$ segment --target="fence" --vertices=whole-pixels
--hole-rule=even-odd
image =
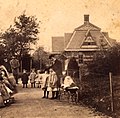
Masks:
[[[83,77],[82,76],[81,82],[82,90],[80,92],[79,97],[79,101],[81,101],[85,104],[94,108],[95,108],[96,111],[100,111],[108,115],[112,115],[113,113],[117,113],[117,109],[119,109],[120,107],[120,93],[118,98],[118,94],[120,90],[120,82],[118,85],[118,79],[117,79],[118,77],[111,76],[111,74],[105,75],[100,74],[96,73],[88,73],[90,74],[86,77],[87,76]],[[117,83],[117,87],[116,85]]]
[[[114,114],[116,114],[116,116],[120,116],[120,110],[119,112],[120,106],[120,76],[114,76],[112,77],[113,85],[113,103],[114,107],[113,105],[114,109]]]
[[[120,76],[112,76],[112,75],[110,72],[108,75],[104,75],[99,73],[90,73],[86,76],[87,75],[80,77],[82,78],[78,78],[80,79],[74,77],[74,73],[79,71],[68,70],[70,71],[68,72],[72,72],[74,78],[75,84],[76,82],[80,89],[79,92],[79,96],[78,98],[79,102],[81,101],[88,106],[92,107],[97,111],[99,111],[111,116],[118,117],[116,116],[120,116],[120,110],[119,112],[120,106]],[[81,73],[85,73],[87,72],[83,72]]]

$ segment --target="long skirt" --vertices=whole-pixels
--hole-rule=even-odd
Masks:
[[[51,90],[53,91],[58,91],[58,87],[57,89],[56,87]]]
[[[14,90],[14,88],[9,82],[6,78],[4,81],[4,82],[7,87],[12,90]]]
[[[3,107],[4,106],[4,100],[3,100],[3,97],[0,95],[0,107]],[[0,93],[1,94],[1,93]]]
[[[6,100],[10,98],[10,95],[7,90],[4,83],[2,85],[0,82],[0,87],[1,95],[4,101],[5,100]]]
[[[12,94],[14,92],[6,86],[5,86],[7,91],[8,91],[9,94]]]
[[[11,74],[8,78],[9,83],[14,87],[16,86],[16,82],[14,76],[12,75]]]
[[[52,89],[49,85],[47,88],[47,91],[51,92],[52,90]]]
[[[54,87],[55,88],[49,87],[47,87],[47,91],[58,91],[58,88]]]

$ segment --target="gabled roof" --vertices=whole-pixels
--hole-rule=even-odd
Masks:
[[[52,37],[52,52],[55,53],[60,53],[64,51],[64,37]]]
[[[103,34],[108,40],[113,47],[117,42],[116,41],[116,40],[109,37],[108,32],[102,32]]]
[[[100,31],[90,31],[92,35],[92,36],[96,42],[99,47],[101,48],[102,45],[106,45],[106,48],[108,48],[112,46],[108,39],[109,38],[105,38],[107,37]]]
[[[89,22],[87,22],[85,23],[84,24],[80,26],[75,29],[76,31],[83,30],[99,30],[100,32],[101,28],[98,27]]]
[[[104,47],[104,48],[108,48],[112,46],[115,42],[116,41],[110,38],[110,37],[106,35],[106,33],[101,32],[101,28],[98,27],[89,22],[89,15],[84,15],[84,24],[74,29],[73,33],[65,33],[64,37],[52,37],[52,52],[59,53],[65,51],[94,51],[99,50]],[[82,45],[83,43],[89,35],[90,35],[93,40],[94,44],[93,46],[93,43],[91,45],[85,46],[87,45],[83,46]]]
[[[90,32],[90,30],[88,30],[88,32],[86,34],[85,38],[82,43],[81,46],[82,49],[86,49],[84,48],[89,49],[91,49],[89,48],[94,49],[98,49],[99,48],[96,42],[92,36]],[[91,43],[92,43],[92,44],[91,45]]]
[[[102,32],[98,30],[87,30],[89,31],[81,30],[77,31],[79,30],[75,31],[77,30],[75,30],[71,38],[69,43],[68,44],[65,49],[65,51],[71,51],[69,50],[73,51],[77,51],[81,50],[82,43],[83,43],[86,38],[86,37],[88,33],[89,32],[96,43],[96,44],[100,49],[101,47],[101,42],[108,47],[112,46],[111,45],[111,44],[108,39],[104,36]]]
[[[84,24],[76,28],[75,29],[73,33],[69,42],[65,48],[65,51],[69,51],[72,50],[70,51],[74,50],[74,52],[76,48],[76,51],[81,48],[81,46],[89,32],[92,36],[91,31],[96,31],[93,33],[98,32],[102,31],[100,30],[102,29],[94,25],[88,21],[85,21]],[[94,40],[94,37],[93,38]],[[97,39],[98,41],[98,38]]]
[[[66,47],[71,38],[72,34],[73,33],[65,33],[64,36],[64,46]]]
[[[87,31],[74,31],[68,44],[65,49],[66,52],[67,50],[71,49],[69,50],[74,49],[80,49],[81,44],[83,40],[85,37],[85,35]]]

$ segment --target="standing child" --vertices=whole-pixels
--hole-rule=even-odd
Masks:
[[[48,85],[47,81],[48,83],[48,78],[49,76],[48,71],[44,71],[46,72],[42,74],[42,82],[41,87],[43,91],[43,95],[44,94],[42,98],[46,98],[46,96],[48,99],[49,92],[47,92],[47,89]],[[46,94],[46,92],[47,93],[47,97]]]
[[[49,75],[46,81],[47,91],[47,99],[49,95],[49,92],[52,92],[52,99],[57,99],[58,96],[57,91],[58,93],[57,83],[57,79],[58,79],[56,74],[54,70],[51,68],[49,70]]]
[[[22,82],[23,86],[24,89],[25,85],[27,89],[28,79],[29,81],[28,75],[29,74],[27,74],[25,69],[23,69],[23,73],[21,77]]]
[[[35,69],[32,69],[29,77],[30,78],[31,88],[33,88],[34,87],[35,89],[35,82],[36,76]]]
[[[36,84],[37,88],[41,88],[41,84],[40,86],[41,82],[40,84],[42,77],[40,73],[40,70],[37,70],[36,78],[35,82],[36,80]]]

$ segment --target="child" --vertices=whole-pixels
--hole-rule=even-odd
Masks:
[[[43,91],[44,96],[41,98],[46,98],[46,92],[47,94],[47,99],[48,97],[49,92],[47,92],[47,84],[48,78],[49,76],[48,71],[45,71],[44,75],[43,73],[42,76],[42,82],[41,87]]]
[[[22,82],[23,86],[24,89],[25,85],[27,89],[28,79],[29,81],[28,75],[29,74],[27,74],[25,69],[23,69],[23,73],[21,77]]]
[[[31,88],[33,88],[33,85],[35,89],[35,82],[36,76],[35,69],[32,69],[29,77],[30,78]]]
[[[42,77],[40,73],[40,70],[37,70],[36,78],[35,82],[36,81],[37,88],[41,88],[41,84],[40,86],[41,82],[40,84]]]

